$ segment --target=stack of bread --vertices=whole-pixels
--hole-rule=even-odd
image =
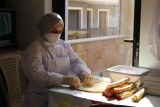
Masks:
[[[147,94],[156,95],[160,95],[160,78],[158,77],[152,77],[147,76],[143,77],[143,87],[147,87],[147,91],[146,92]]]
[[[102,93],[102,95],[108,98],[112,98],[110,97],[114,98],[113,97],[119,100],[121,100],[129,97],[132,96],[132,101],[136,101],[140,99],[144,94],[145,90],[144,88],[142,89],[138,89],[137,85],[135,84],[137,83],[129,83],[130,79],[131,78],[125,77],[127,78],[124,78],[118,81],[113,82],[107,85],[106,88]]]

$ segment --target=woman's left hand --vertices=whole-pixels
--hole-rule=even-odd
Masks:
[[[84,72],[83,73],[82,72],[80,76],[81,82],[85,85],[92,84],[93,82],[93,76],[91,74]]]

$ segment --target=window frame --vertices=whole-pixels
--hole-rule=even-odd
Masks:
[[[80,14],[79,24],[79,28],[83,28],[83,8],[81,7],[68,7],[68,10],[76,10],[80,11],[79,16]]]
[[[64,20],[64,25],[65,23],[64,28],[64,30],[61,36],[61,40],[62,39],[70,43],[80,43],[85,42],[98,41],[108,39],[120,38],[129,37],[126,35],[122,35],[106,36],[89,38],[77,39],[72,40],[68,40],[68,0],[53,0],[52,3],[52,11],[60,14],[63,20]]]
[[[70,44],[77,43],[87,42],[96,41],[104,40],[108,39],[119,38],[123,38],[128,36],[124,35],[116,35],[112,36],[114,35],[108,36],[94,37],[90,38],[86,38],[78,39],[68,40],[68,22],[67,22],[68,20],[68,10],[66,14],[65,12],[65,17],[66,15],[65,19],[67,23],[66,22],[65,25],[67,25],[66,29],[67,28],[66,30],[65,28],[65,41],[69,42]],[[66,10],[71,9],[79,9],[82,7],[69,7],[68,4],[69,1],[67,0],[65,0],[65,5],[66,7],[65,8]],[[99,15],[99,12],[100,11],[104,11],[108,12],[109,15],[109,11],[108,9],[97,9],[100,10],[98,12],[98,14]],[[83,28],[83,13],[81,16],[82,19],[81,20],[82,24],[81,22],[81,28]],[[99,25],[99,19],[98,20],[98,27]],[[92,10],[92,16],[93,14],[93,8]],[[108,23],[109,21],[109,16],[108,18]],[[83,7],[82,10],[83,12]],[[88,7],[87,10],[88,12]],[[109,22],[108,25],[109,27]],[[93,22],[93,19],[92,20]],[[98,17],[100,16],[97,17],[100,18]]]
[[[106,17],[106,21],[109,22],[109,17],[108,17],[109,16],[109,9],[98,9],[98,27],[99,27],[99,24],[100,22],[99,22],[100,12],[106,12],[107,13],[108,12],[108,16]],[[109,27],[109,23],[108,24],[106,27]],[[106,15],[107,15],[107,14]],[[108,17],[108,18],[107,17]],[[108,20],[107,20],[108,19]]]
[[[91,16],[90,25],[91,23],[90,28],[94,27],[93,26],[93,23],[92,25],[93,19],[93,8],[86,8],[88,9],[86,10],[91,12],[91,15],[90,18]]]

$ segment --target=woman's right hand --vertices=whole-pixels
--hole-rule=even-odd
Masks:
[[[68,75],[70,76],[64,76],[62,79],[61,83],[67,85],[69,85],[71,87],[76,88],[80,87],[80,80],[77,76],[73,75]]]

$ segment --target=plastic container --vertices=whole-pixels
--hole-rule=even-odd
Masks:
[[[151,70],[137,67],[135,67],[123,65],[118,65],[107,69],[108,74],[111,82],[117,81],[125,77],[129,77],[130,79],[129,83],[130,82],[134,82],[138,85],[136,86],[141,86],[143,83],[143,78],[141,77],[146,76],[147,76],[147,75],[150,71]]]

